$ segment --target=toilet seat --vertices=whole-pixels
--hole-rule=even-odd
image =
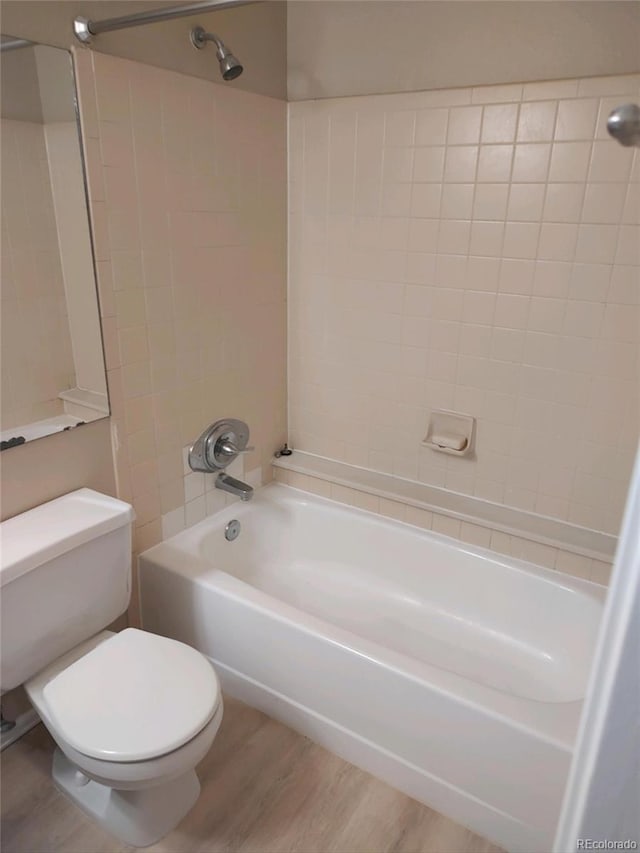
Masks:
[[[202,654],[183,643],[136,629],[127,629],[103,641],[58,673],[43,686],[42,696],[50,721],[67,743],[81,754],[104,761],[121,762],[137,762],[161,756],[179,748],[196,736],[212,719],[220,703],[220,691],[214,670]]]

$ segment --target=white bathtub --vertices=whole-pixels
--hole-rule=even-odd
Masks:
[[[143,627],[194,645],[213,661],[229,694],[265,711],[391,784],[508,849],[528,853],[550,850],[605,593],[603,587],[561,575],[274,483],[258,491],[252,503],[234,505],[144,553],[139,560]],[[234,517],[242,524],[237,540],[226,541],[224,527]]]

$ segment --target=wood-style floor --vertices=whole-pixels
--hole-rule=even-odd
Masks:
[[[195,807],[171,834],[147,850],[168,853],[286,853],[383,853],[500,853],[499,848],[340,759],[290,729],[242,703],[227,698],[223,722],[211,750],[198,769],[203,791]],[[53,741],[41,724],[2,753],[1,827],[3,853],[118,853],[135,849],[121,844],[89,820],[54,787],[50,774]]]

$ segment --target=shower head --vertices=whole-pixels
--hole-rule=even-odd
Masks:
[[[195,48],[203,49],[208,41],[213,42],[216,47],[216,55],[219,62],[220,72],[224,80],[228,81],[236,79],[243,71],[243,66],[239,61],[224,44],[220,38],[215,34],[206,32],[202,27],[198,26],[193,28],[190,34],[190,39]]]
[[[218,56],[221,75],[225,81],[234,80],[243,73],[243,66],[235,56],[230,52],[226,51],[223,56]]]
[[[636,146],[640,147],[640,105],[629,103],[621,106],[613,110],[609,116],[607,122],[607,129],[610,135],[614,138],[621,144],[626,147]]]

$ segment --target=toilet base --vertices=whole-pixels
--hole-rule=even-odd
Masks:
[[[146,847],[159,840],[172,830],[194,805],[200,795],[200,785],[195,770],[191,770],[177,778],[154,787],[131,790],[117,790],[89,779],[71,763],[60,749],[56,748],[53,760],[52,776],[57,787],[91,818],[122,842],[135,847]]]

